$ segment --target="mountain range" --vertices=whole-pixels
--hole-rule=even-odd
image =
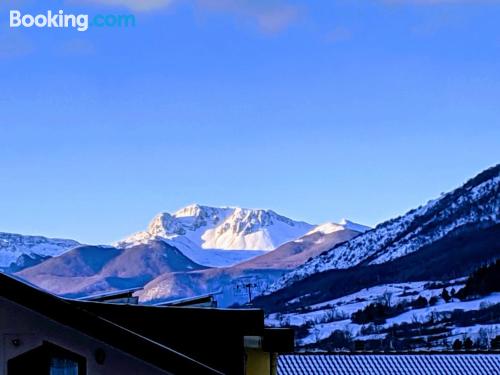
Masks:
[[[281,245],[275,250],[229,267],[206,267],[193,262],[179,250],[163,240],[156,238],[124,248],[105,246],[79,246],[39,264],[20,271],[17,275],[41,287],[61,295],[76,297],[108,291],[144,286],[144,290],[138,294],[142,302],[149,303],[215,292],[222,292],[218,302],[223,306],[247,302],[247,294],[237,290],[240,286],[249,282],[257,283],[255,293],[261,292],[282,275],[329,246],[352,238],[361,233],[338,225],[331,224],[326,226],[329,230],[313,230],[300,238]],[[162,262],[158,266],[158,258]]]
[[[88,246],[69,240],[52,240],[41,237],[1,234],[0,251],[5,272],[11,272],[45,289],[67,297],[76,297],[134,287],[144,287],[137,294],[141,303],[152,303],[216,292],[219,304],[224,307],[251,304],[266,311],[268,325],[296,327],[298,348],[318,350],[352,349],[356,345],[374,349],[450,348],[451,340],[467,335],[488,342],[484,337],[500,333],[500,289],[498,285],[486,285],[480,278],[484,271],[470,281],[477,269],[483,268],[500,257],[500,164],[481,173],[458,188],[404,214],[371,228],[345,220],[316,226],[287,218],[269,210],[190,205],[174,213],[161,213],[152,220],[148,228],[110,246]],[[477,295],[463,292],[462,288],[487,291]]]
[[[330,223],[318,226],[301,237],[283,244],[272,251],[229,267],[214,268],[184,273],[174,273],[164,274],[146,284],[143,291],[139,292],[140,301],[147,303],[182,297],[188,295],[199,295],[216,291],[220,293],[217,301],[223,306],[248,303],[248,295],[247,286],[251,284],[253,295],[263,293],[275,280],[315,256],[337,244],[347,241],[359,235],[370,228],[344,220],[339,224]]]
[[[46,257],[50,257],[59,255],[71,248],[80,245],[77,241],[65,239],[53,239],[40,236],[33,236],[8,233],[0,233],[0,268],[9,266],[23,256]]]
[[[6,270],[54,293],[70,297],[77,297],[119,289],[145,286],[140,295],[142,302],[159,301],[213,292],[222,291],[221,305],[247,302],[247,296],[236,291],[245,280],[259,280],[255,293],[259,293],[285,273],[336,244],[350,239],[371,228],[343,219],[339,224],[329,223],[317,226],[287,218],[270,210],[251,209],[190,205],[172,214],[162,212],[152,220],[147,230],[133,235],[111,246],[76,245],[61,254],[42,255],[31,252],[23,255]]]

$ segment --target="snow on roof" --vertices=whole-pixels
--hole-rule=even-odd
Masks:
[[[299,375],[306,374],[325,375],[329,374],[342,375],[375,375],[471,375],[485,375],[500,374],[500,354],[346,354],[298,355],[283,355],[278,357],[278,375]]]

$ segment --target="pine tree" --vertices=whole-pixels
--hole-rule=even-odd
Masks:
[[[473,347],[473,342],[471,338],[469,337],[467,337],[464,341],[464,349],[469,350],[471,350]]]
[[[461,340],[457,339],[454,342],[452,347],[454,351],[462,350],[462,344]]]
[[[443,292],[442,290],[441,296],[445,302],[448,302],[452,299],[451,298],[446,288],[443,288]]]
[[[494,349],[500,349],[500,335],[498,336],[497,336],[491,340],[491,348]]]

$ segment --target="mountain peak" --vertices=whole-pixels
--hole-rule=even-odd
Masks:
[[[193,204],[180,209],[172,214],[166,212],[156,215],[150,223],[147,230],[136,234],[117,244],[122,247],[128,247],[138,243],[144,243],[156,239],[160,239],[168,241],[194,260],[204,264],[201,259],[206,260],[207,250],[269,251],[284,243],[299,237],[311,230],[314,226],[304,222],[296,221],[280,215],[271,210],[234,207],[213,207]],[[200,251],[205,254],[199,258]]]
[[[355,223],[346,219],[342,219],[337,223],[331,222],[327,222],[317,226],[310,231],[306,235],[317,233],[321,233],[325,235],[344,230],[348,230],[356,232],[363,233],[371,229],[370,227]]]
[[[184,235],[189,231],[195,231],[203,227],[217,224],[222,221],[226,221],[226,225],[217,229],[220,234],[230,230],[236,233],[242,231],[248,234],[253,232],[256,228],[265,227],[272,225],[276,222],[282,222],[291,226],[295,226],[295,221],[280,215],[271,210],[265,209],[253,209],[237,207],[214,207],[197,204],[192,204],[178,210],[172,214],[165,212],[156,215],[150,223],[147,231],[152,235],[167,238],[177,235]]]
[[[147,233],[154,237],[161,237],[169,239],[173,237],[185,235],[189,232],[193,232],[203,227],[214,225],[226,216],[231,209],[223,208],[219,208],[204,206],[197,204],[193,204],[178,210],[172,214],[167,212],[163,212],[155,216],[148,226]]]
[[[342,218],[339,223],[344,229],[347,229],[363,233],[372,229],[371,227],[359,224],[351,221],[344,218]]]
[[[338,224],[331,222],[327,222],[317,226],[307,233],[306,235],[308,235],[316,233],[328,234],[345,229],[342,224]]]
[[[176,211],[172,216],[177,218],[188,217],[206,216],[212,214],[213,214],[217,211],[221,210],[223,208],[218,208],[200,205],[201,204],[192,204],[187,206]]]

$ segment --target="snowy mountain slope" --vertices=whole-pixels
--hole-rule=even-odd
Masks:
[[[299,280],[288,286],[270,294],[257,297],[254,302],[254,306],[264,308],[268,313],[275,312],[281,312],[298,309],[317,304],[353,293],[362,288],[368,288],[381,284],[412,282],[427,280],[447,280],[465,276],[481,265],[487,263],[500,257],[500,223],[490,227],[483,227],[481,223],[459,228],[437,241],[424,247],[418,251],[385,263],[369,265],[360,265],[347,269],[334,269],[315,274],[303,279]]]
[[[94,294],[100,292],[142,286],[159,275],[174,272],[181,272],[204,269],[204,267],[192,261],[175,248],[162,241],[150,241],[146,244],[142,244],[125,249],[100,246],[84,246],[75,248],[57,257],[52,258],[36,266],[20,271],[17,275],[40,287],[57,294],[75,296]]]
[[[32,236],[7,233],[0,233],[0,267],[8,267],[11,263],[15,263],[18,258],[23,255],[55,256],[61,254],[69,249],[81,245],[77,242],[72,240],[60,239],[53,239],[40,236]]]
[[[271,250],[288,241],[298,238],[315,227],[311,224],[292,220],[278,214],[271,210],[251,209],[225,207],[221,208],[202,206],[195,204],[181,209],[173,214],[167,213],[161,213],[152,220],[146,231],[137,233],[117,243],[117,247],[124,248],[146,242],[155,239],[161,239],[181,250],[184,254],[198,263],[210,266],[229,266]]]
[[[32,267],[41,263],[51,258],[51,256],[40,255],[36,254],[22,254],[16,261],[11,263],[9,267],[4,268],[4,272],[11,274],[15,273],[27,268]]]
[[[340,243],[348,241],[362,233],[351,229],[353,227],[366,231],[365,227],[358,224],[351,223],[347,224],[344,220],[344,224],[327,223],[317,226],[303,236],[295,240],[287,242],[272,251],[236,265],[236,267],[245,268],[263,269],[270,268],[291,270],[303,264],[309,259],[316,256]]]
[[[461,343],[467,348],[491,349],[492,341],[500,335],[500,223],[493,227],[483,228],[471,225],[422,250],[383,264],[360,266],[345,270],[333,270],[316,275],[316,284],[309,278],[293,284],[293,293],[289,294],[279,309],[270,310],[266,323],[276,326],[290,326],[296,329],[298,350],[427,350],[431,349],[450,350]],[[275,297],[271,302],[274,308],[277,301]],[[468,275],[458,278],[454,275]]]
[[[388,221],[342,245],[337,246],[304,264],[304,265],[285,275],[270,288],[270,292],[276,291],[315,274],[334,269],[346,269],[359,265],[373,265],[385,263],[412,253],[443,238],[449,233],[457,229],[471,224],[485,226],[492,226],[500,222],[500,164],[483,172],[459,188],[433,201],[398,218]]]

